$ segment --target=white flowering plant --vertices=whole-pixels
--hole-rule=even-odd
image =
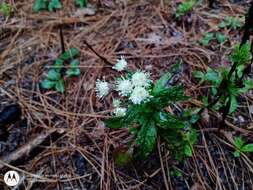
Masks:
[[[184,89],[182,85],[177,85],[173,86],[170,82],[173,76],[173,72],[164,74],[160,79],[155,82],[151,80],[150,73],[139,70],[135,72],[126,72],[126,74],[117,79],[114,85],[110,85],[104,81],[97,81],[96,85],[97,97],[101,98],[107,95],[109,92],[109,86],[115,86],[110,89],[117,91],[121,100],[117,99],[113,99],[113,117],[105,121],[105,122],[108,127],[113,129],[126,128],[137,138],[129,145],[128,155],[136,151],[135,157],[146,158],[154,149],[158,136],[167,142],[169,148],[176,158],[180,159],[184,156],[192,156],[192,147],[197,139],[197,132],[190,126],[199,119],[191,112],[181,112],[178,114],[174,114],[172,110],[171,112],[166,111],[168,107],[174,108],[177,102],[187,100],[190,98],[184,95]],[[118,64],[121,64],[122,60],[120,61],[113,68],[118,68]],[[108,88],[103,88],[101,86],[107,86]]]

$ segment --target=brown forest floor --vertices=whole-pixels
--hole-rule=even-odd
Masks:
[[[211,113],[208,122],[202,122],[197,126],[200,134],[197,144],[194,148],[194,156],[181,163],[174,161],[163,143],[158,143],[156,152],[152,154],[148,160],[137,161],[126,167],[120,167],[114,164],[112,153],[114,149],[127,144],[132,138],[125,129],[117,130],[110,130],[104,127],[103,118],[108,117],[111,108],[112,94],[102,101],[96,100],[94,87],[96,79],[104,76],[108,82],[115,76],[116,72],[112,70],[110,65],[99,58],[84,44],[85,40],[91,44],[94,49],[113,63],[120,55],[124,55],[132,68],[150,69],[155,80],[178,60],[182,59],[184,64],[180,76],[180,81],[186,86],[187,92],[194,99],[182,106],[188,107],[192,105],[201,106],[199,99],[202,92],[201,88],[193,78],[191,73],[195,70],[205,70],[208,66],[215,67],[226,63],[233,44],[240,42],[242,31],[222,30],[217,27],[225,16],[243,16],[249,6],[249,1],[238,1],[220,0],[215,9],[209,9],[205,0],[195,7],[191,14],[187,15],[183,22],[176,22],[174,16],[177,1],[170,0],[136,1],[119,0],[115,2],[110,0],[90,1],[97,9],[94,15],[84,15],[77,13],[76,8],[71,0],[63,0],[64,9],[51,13],[44,11],[36,14],[32,12],[33,0],[9,0],[14,9],[14,14],[10,19],[0,21],[0,110],[11,103],[17,103],[22,107],[23,115],[23,120],[8,128],[10,134],[6,141],[0,141],[0,180],[5,172],[10,168],[17,170],[25,176],[19,188],[32,189],[108,189],[132,189],[149,190],[153,189],[194,190],[227,190],[248,190],[253,189],[253,155],[244,155],[239,158],[234,158],[231,137],[241,135],[247,140],[251,141],[253,136],[252,125],[252,111],[253,97],[251,93],[242,97],[239,110],[227,119],[228,127],[223,131],[217,133],[217,113]],[[60,53],[59,24],[64,24],[65,47],[75,47],[80,50],[81,70],[81,77],[66,80],[66,92],[62,94],[52,91],[45,91],[40,88],[39,84],[47,72],[47,68]],[[228,38],[227,42],[221,45],[214,41],[207,47],[201,46],[198,42],[206,32],[219,31],[224,33]],[[14,163],[9,163],[10,155],[18,158],[17,150],[24,149],[25,145],[33,143],[37,146],[39,137],[43,139],[48,136],[48,146],[40,145],[37,149]],[[183,177],[176,177],[169,174],[176,168],[182,172]],[[0,188],[4,189],[4,182],[0,181]],[[35,138],[35,142],[30,141]]]

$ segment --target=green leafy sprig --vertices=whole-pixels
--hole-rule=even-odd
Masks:
[[[192,129],[191,125],[197,121],[196,116],[185,112],[180,116],[165,111],[165,108],[174,104],[180,101],[188,100],[190,98],[184,95],[184,89],[182,85],[172,86],[168,85],[168,83],[172,77],[172,73],[166,73],[150,87],[150,91],[151,97],[148,101],[141,104],[132,104],[128,101],[128,107],[126,113],[123,117],[114,117],[106,121],[107,126],[113,129],[126,128],[136,137],[133,143],[137,148],[137,153],[135,156],[139,158],[147,158],[149,154],[153,151],[158,137],[159,136],[165,141],[166,141],[175,158],[180,160],[185,156],[192,156],[192,148],[197,139],[197,134],[196,130]]]
[[[61,4],[60,0],[35,0],[35,2],[33,6],[33,10],[36,12],[39,12],[41,10],[47,10],[51,12],[56,9],[60,9],[62,8],[62,4]]]
[[[35,0],[35,2],[33,6],[33,10],[34,12],[38,12],[42,10],[47,10],[51,12],[54,10],[59,9],[63,8],[62,7],[62,2],[61,4],[60,0]],[[75,4],[76,5],[82,8],[87,6],[87,0],[74,0]]]
[[[190,12],[193,8],[196,2],[194,1],[196,0],[185,0],[185,1],[178,5],[176,12],[176,18],[178,19]]]
[[[80,63],[78,59],[74,58],[74,57],[78,56],[79,52],[76,48],[70,48],[70,49],[59,56],[55,61],[53,68],[48,71],[47,78],[43,80],[41,84],[44,89],[50,89],[54,88],[57,91],[63,93],[65,89],[64,81],[62,76],[62,72],[64,67],[64,62],[70,62],[70,66],[66,73],[65,73],[67,77],[78,76],[80,75],[80,70],[78,66]]]
[[[253,151],[253,143],[246,144],[241,137],[236,137],[234,140],[234,145],[236,149],[237,150],[233,153],[234,157],[240,157],[241,153],[252,153]]]
[[[0,4],[0,12],[6,17],[10,16],[12,11],[11,5],[7,3],[3,2]]]
[[[232,54],[230,57],[233,65],[231,68],[221,68],[217,70],[212,69],[208,68],[206,73],[198,71],[194,71],[194,76],[199,79],[200,79],[200,83],[206,82],[211,84],[211,97],[218,97],[218,100],[211,106],[218,110],[220,108],[224,106],[229,103],[229,113],[233,113],[237,108],[238,104],[237,99],[241,94],[246,92],[253,88],[253,84],[252,80],[248,79],[241,79],[244,70],[250,62],[251,58],[251,51],[250,44],[246,43],[240,47],[238,44],[235,46]],[[232,69],[235,72],[231,72]]]

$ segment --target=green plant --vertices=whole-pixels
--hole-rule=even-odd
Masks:
[[[10,16],[12,10],[11,6],[7,3],[4,2],[0,4],[0,12],[2,12],[2,14],[6,17]]]
[[[204,37],[200,40],[200,43],[204,46],[208,46],[211,40],[212,40],[216,39],[220,44],[225,42],[226,40],[226,36],[224,34],[217,32],[216,32],[214,37],[214,33],[206,33]]]
[[[225,42],[226,40],[226,36],[224,34],[217,32],[215,38],[216,36],[216,38],[219,44],[220,43],[221,44]]]
[[[62,4],[61,4],[60,0],[35,0],[35,2],[33,6],[33,10],[36,12],[39,12],[41,10],[47,10],[51,12],[56,9],[60,9],[62,8]],[[80,7],[82,8],[87,6],[87,0],[74,0],[75,4]]]
[[[170,176],[175,177],[182,177],[183,175],[183,174],[179,169],[175,168],[173,168],[170,172]]]
[[[119,94],[122,98],[126,108],[119,107],[120,103],[119,101],[113,103],[115,106],[114,113],[114,117],[105,121],[106,125],[110,128],[114,129],[123,128],[127,128],[135,137],[135,139],[130,146],[130,148],[134,147],[138,150],[135,156],[141,158],[146,158],[154,149],[158,136],[160,136],[163,140],[167,142],[168,146],[172,153],[177,159],[181,159],[184,156],[192,156],[192,147],[197,139],[197,132],[191,127],[192,123],[196,122],[196,115],[193,115],[191,111],[187,112],[182,111],[181,114],[177,115],[173,113],[169,113],[165,108],[173,105],[180,101],[187,100],[190,98],[184,95],[184,89],[182,85],[171,86],[169,83],[174,73],[166,73],[158,80],[154,82],[149,78],[149,74],[143,71],[138,71],[136,72],[129,72],[124,76],[117,80],[115,90],[119,92]],[[107,82],[98,80],[97,83],[97,95],[100,99],[109,93],[109,86]],[[121,59],[118,62],[114,68],[121,71],[126,67],[126,61]]]
[[[193,73],[196,78],[200,79],[200,83],[206,82],[211,85],[211,97],[218,97],[217,101],[212,105],[217,110],[223,106],[228,105],[229,114],[233,112],[237,109],[238,102],[237,104],[237,97],[253,88],[253,84],[252,80],[248,79],[242,79],[243,71],[247,66],[250,62],[251,58],[250,45],[251,44],[247,43],[241,47],[238,45],[235,46],[232,54],[230,57],[233,64],[232,68],[220,68],[216,70],[209,68],[208,67],[207,72],[196,71]]]
[[[62,8],[62,4],[61,4],[60,0],[35,0],[35,2],[33,6],[33,10],[36,12],[39,12],[41,10],[47,10],[51,12],[55,9],[59,9]]]
[[[228,16],[226,16],[224,20],[225,21],[222,21],[219,25],[220,28],[224,28],[227,27],[232,29],[235,30],[238,28],[241,28],[242,27],[242,23],[240,19],[234,17]]]
[[[176,12],[176,18],[179,18],[185,15],[190,12],[193,8],[196,2],[194,1],[196,0],[185,0],[185,1],[178,5]]]
[[[200,43],[204,46],[208,46],[210,41],[213,39],[214,39],[214,34],[212,33],[206,33],[204,37],[200,40]]]
[[[75,48],[70,48],[70,49],[59,56],[56,60],[54,64],[53,68],[48,71],[47,78],[42,81],[41,86],[45,89],[50,89],[54,88],[57,91],[63,93],[65,88],[64,87],[64,81],[62,76],[64,64],[64,62],[68,61],[70,62],[70,66],[66,73],[65,73],[67,77],[75,76],[79,76],[80,74],[80,69],[78,68],[79,62],[79,60],[78,59],[74,59],[79,53],[79,51]]]
[[[245,144],[245,143],[241,137],[236,137],[234,140],[234,145],[236,149],[237,150],[233,153],[234,157],[240,157],[240,154],[243,153],[252,153],[253,151],[253,143]]]
[[[87,0],[75,0],[75,4],[82,8],[87,6]]]

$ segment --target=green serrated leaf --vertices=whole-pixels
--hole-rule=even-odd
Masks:
[[[245,80],[243,81],[244,87],[239,89],[239,93],[245,93],[252,89],[253,89],[253,81],[251,80]]]
[[[117,129],[122,128],[124,127],[122,118],[120,117],[121,118],[117,117],[112,118],[108,119],[105,121],[106,126],[113,129]]]
[[[226,36],[223,34],[218,32],[217,34],[216,32],[216,38],[217,40],[220,44],[225,42],[226,40]]]
[[[63,66],[64,61],[58,58],[57,58],[54,64],[54,67],[57,72],[60,72],[64,65]]]
[[[51,80],[46,79],[42,81],[41,84],[42,88],[46,89],[50,89],[54,87],[55,83],[55,81],[51,81]]]
[[[240,152],[238,151],[234,151],[236,152],[233,152],[234,157],[238,158],[239,156],[240,158]]]
[[[210,41],[214,38],[214,34],[212,33],[209,33],[205,34],[205,35],[200,41],[200,43],[204,46],[208,46]]]
[[[73,59],[70,64],[71,69],[72,68],[74,68],[78,67],[78,66],[80,63],[81,62],[77,59]]]
[[[253,152],[253,144],[247,144],[245,145],[241,148],[242,153],[243,152],[248,153]]]
[[[12,10],[11,6],[7,3],[4,2],[0,4],[0,12],[2,12],[5,17],[10,16]]]
[[[205,80],[215,82],[218,80],[219,80],[219,76],[217,72],[212,69],[208,67],[207,69],[207,73],[205,75]]]
[[[199,71],[195,71],[194,70],[193,75],[195,78],[203,79],[205,75],[203,72]]]
[[[190,145],[186,144],[184,147],[184,154],[189,157],[193,156],[192,155],[192,150]]]
[[[184,87],[181,85],[177,85],[179,86],[172,86],[167,89],[165,89],[162,91],[157,95],[155,95],[154,99],[157,100],[159,100],[159,102],[152,102],[151,100],[152,103],[160,106],[164,108],[167,105],[172,102],[182,101],[184,100],[188,100],[190,97],[185,96],[184,93]]]
[[[192,129],[186,133],[186,137],[188,142],[192,145],[196,143],[197,141],[197,135],[198,137],[197,132],[195,129]]]
[[[70,48],[69,50],[59,56],[59,58],[65,61],[70,59],[71,58],[72,58],[78,55],[79,54],[79,50],[75,48]]]
[[[222,28],[226,27],[226,24],[223,20],[221,23],[220,21],[219,27]]]
[[[241,149],[242,145],[243,147],[244,142],[241,137],[236,137],[234,140],[234,144],[236,148]]]
[[[229,111],[230,114],[234,112],[234,110],[235,112],[238,106],[238,103],[236,97],[235,96],[231,96],[231,99]]]
[[[251,47],[249,42],[248,42],[244,44],[240,47],[240,44],[237,44],[234,48],[233,52],[231,56],[231,58],[233,62],[238,64],[239,65],[246,65],[250,63],[251,59]]]
[[[78,59],[75,59],[71,61],[70,68],[67,70],[66,75],[67,73],[67,77],[75,76],[79,76],[80,74],[80,68],[79,70],[78,66],[80,63]]]
[[[237,73],[239,78],[241,78],[243,74],[244,68],[245,70],[245,65],[240,65],[236,67],[236,71]]]
[[[59,92],[63,93],[65,89],[64,85],[64,81],[65,80],[61,79],[57,81],[56,81],[55,85],[55,89]]]
[[[60,73],[58,72],[54,69],[50,69],[48,73],[48,79],[51,80],[55,81],[60,79],[61,77]]]
[[[177,129],[181,129],[185,127],[185,126],[184,122],[180,120],[180,119],[175,116],[172,115],[168,113],[162,112],[160,112],[156,114],[156,121],[160,128],[166,129],[170,129],[174,128]]]
[[[47,6],[48,0],[35,0],[35,2],[33,6],[33,11],[35,12],[39,12],[40,10],[47,9]]]
[[[67,73],[67,77],[78,76],[80,76],[80,69],[78,68],[74,68],[76,69],[71,69],[67,70],[66,75]]]
[[[165,74],[158,80],[157,81],[154,86],[152,92],[154,94],[158,94],[167,87],[166,86],[166,85],[169,80],[171,77],[172,76],[171,73],[167,73]]]
[[[51,0],[48,5],[48,9],[51,13],[54,9],[61,9],[62,7],[62,5],[60,1],[58,0]]]
[[[177,8],[176,13],[176,18],[179,18],[183,16],[189,12],[191,11],[194,6],[196,2],[195,0],[186,0],[180,4]]]
[[[87,6],[87,0],[75,0],[75,4],[80,7],[82,8]]]
[[[157,135],[157,131],[154,125],[154,122],[148,122],[150,123],[146,123],[146,125],[142,126],[140,131],[139,132],[136,140],[136,144],[140,147],[137,148],[139,149],[138,156],[144,158],[145,158],[152,152],[156,142]]]

